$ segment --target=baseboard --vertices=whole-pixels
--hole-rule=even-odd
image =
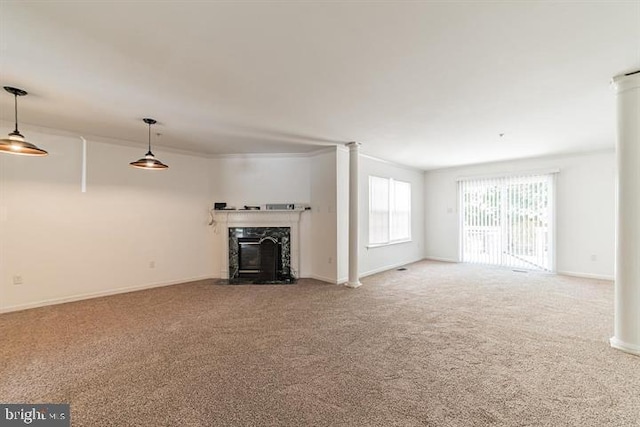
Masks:
[[[610,340],[610,344],[613,348],[635,355],[640,356],[640,346],[623,342],[615,337],[611,337]]]
[[[452,259],[448,258],[436,257],[431,256],[427,256],[423,259],[427,260],[443,262],[455,263],[459,263],[459,261],[457,260]]]
[[[334,279],[333,279],[319,275],[313,274],[307,275],[308,279],[309,278],[333,284],[338,284],[338,282]]]
[[[161,282],[149,284],[126,287],[90,293],[75,295],[67,297],[55,298],[37,302],[17,305],[0,308],[0,314],[53,305],[90,299],[131,292],[186,283],[202,280],[216,279],[212,276],[202,276],[198,277],[185,279],[166,282]]]
[[[557,271],[557,275],[562,275],[583,278],[594,279],[599,280],[614,281],[615,277],[614,276],[604,275],[600,275],[587,273],[583,273],[566,271]]]
[[[416,259],[407,261],[381,267],[361,273],[359,277],[365,277],[393,269],[413,263],[423,260],[423,258],[418,258]]]
[[[312,274],[307,276],[307,277],[325,282],[333,284],[341,285],[344,284],[348,282],[348,278],[344,277],[346,278],[333,279],[318,275]]]

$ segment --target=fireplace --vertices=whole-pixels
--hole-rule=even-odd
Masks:
[[[254,237],[238,238],[238,278],[255,279],[265,282],[271,282],[276,281],[283,276],[281,264],[282,254],[282,242],[278,239],[271,237],[258,238]]]
[[[238,257],[240,248],[238,239],[251,238],[258,238],[258,242],[265,237],[272,237],[280,243],[280,250],[275,252],[281,257],[277,263],[279,267],[274,283],[293,283],[300,273],[300,226],[301,218],[305,211],[288,210],[284,211],[272,210],[220,210],[213,212],[213,230],[217,244],[220,249],[219,277],[227,283],[244,283],[261,282],[257,277],[248,279],[239,277],[240,266]]]
[[[239,277],[243,277],[243,275],[252,275],[260,272],[261,253],[260,240],[256,238],[240,238],[238,241],[238,273]]]
[[[238,283],[270,284],[279,283],[294,283],[294,278],[291,269],[290,242],[290,227],[229,227],[229,283]]]

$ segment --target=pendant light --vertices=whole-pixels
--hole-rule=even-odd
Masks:
[[[4,138],[0,140],[0,152],[29,156],[46,156],[48,152],[25,140],[24,136],[19,132],[18,128],[17,97],[27,95],[26,91],[14,87],[4,86],[4,89],[8,92],[14,95],[15,123],[15,128],[13,132],[9,133],[8,138]]]
[[[151,125],[158,123],[156,120],[149,118],[144,118],[143,121],[147,124],[149,129],[148,140],[148,151],[144,157],[134,162],[131,162],[130,165],[137,168],[152,170],[163,170],[169,167],[160,161],[156,159],[151,150]]]

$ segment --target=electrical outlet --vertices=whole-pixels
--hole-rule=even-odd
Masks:
[[[332,264],[332,257],[329,257],[328,260],[328,264]]]
[[[23,284],[23,279],[21,275],[14,275],[13,278],[13,284],[15,285],[19,285]]]
[[[153,269],[154,267],[155,269],[155,261],[150,261],[149,264],[149,268]]]
[[[593,262],[597,261],[597,256],[596,254],[592,254],[590,258]]]

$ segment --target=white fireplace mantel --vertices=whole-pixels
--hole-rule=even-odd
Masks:
[[[229,228],[244,227],[289,227],[290,231],[291,267],[297,278],[300,274],[300,260],[299,251],[300,245],[299,226],[301,215],[304,210],[221,210],[217,211],[212,211],[214,232],[220,235],[221,244],[222,248],[221,253],[221,265],[220,277],[223,279],[229,279]]]

